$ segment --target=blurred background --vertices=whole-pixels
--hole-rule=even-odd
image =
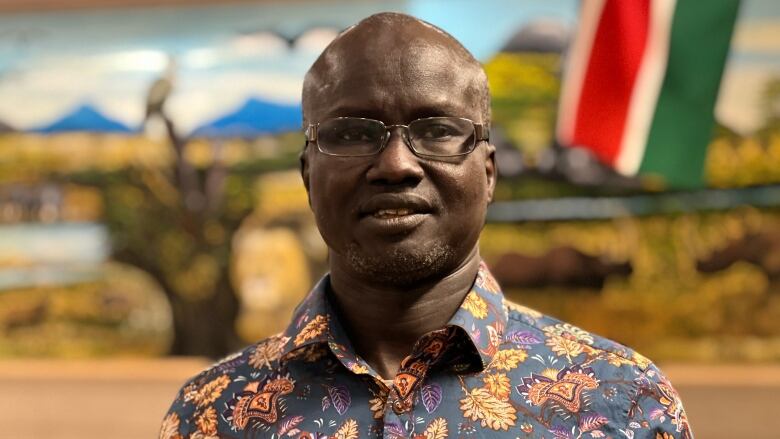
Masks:
[[[186,0],[0,0],[0,432],[6,438],[151,437],[181,382],[214,359],[283,329],[291,312],[325,270],[327,252],[311,216],[297,168],[302,145],[300,91],[304,73],[324,47],[343,29],[371,13],[389,10],[409,13],[449,31],[485,64],[493,97],[492,139],[497,148],[500,178],[480,249],[509,298],[628,345],[657,361],[681,390],[698,438],[771,437],[768,420],[780,407],[780,5],[776,0],[667,1],[563,0],[232,1]]]

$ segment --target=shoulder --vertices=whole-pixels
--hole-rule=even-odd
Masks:
[[[692,435],[681,400],[668,378],[648,359],[632,349],[621,344],[523,306],[505,300],[504,304],[508,319],[504,337],[507,342],[523,348],[529,357],[537,360],[531,368],[546,368],[525,378],[518,389],[532,404],[544,400],[546,385],[565,381],[575,396],[580,389],[596,391],[580,406],[576,398],[566,401],[571,404],[570,411],[582,411],[590,423],[609,426],[627,437],[640,438],[653,438],[660,437],[690,439]]]
[[[200,432],[206,435],[215,434],[220,423],[225,417],[222,409],[228,407],[236,394],[241,394],[248,383],[264,376],[272,375],[279,370],[279,359],[286,340],[280,333],[255,343],[212,364],[186,381],[177,394],[162,422],[160,438],[165,439],[180,438],[194,432]]]
[[[628,365],[636,368],[639,373],[645,370],[652,364],[650,360],[627,346],[593,333],[530,308],[504,299],[504,304],[508,319],[505,338],[510,341],[514,338],[518,338],[522,334],[533,334],[535,339],[539,341],[558,355],[563,354],[570,359],[584,353],[590,358],[599,356],[617,366]]]

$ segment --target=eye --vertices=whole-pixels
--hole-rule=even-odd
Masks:
[[[345,128],[337,133],[336,139],[343,142],[356,142],[367,141],[371,140],[371,136],[369,134],[365,129],[359,128]]]
[[[426,126],[420,135],[420,138],[428,140],[446,140],[456,133],[454,133],[452,128],[446,125],[440,124],[431,124],[433,125]]]

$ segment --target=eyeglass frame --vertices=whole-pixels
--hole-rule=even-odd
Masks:
[[[438,116],[419,118],[412,121],[407,124],[399,124],[387,125],[382,121],[376,119],[344,116],[346,117],[339,117],[329,118],[321,122],[314,123],[308,125],[304,132],[306,142],[304,148],[311,142],[315,143],[319,152],[326,155],[337,157],[367,157],[380,154],[388,144],[392,134],[391,130],[398,128],[402,128],[402,138],[405,144],[412,152],[415,156],[426,158],[448,158],[464,156],[469,154],[474,151],[479,143],[483,141],[489,142],[490,130],[486,124],[475,122],[471,119],[453,116]],[[474,129],[474,140],[473,145],[468,151],[456,154],[448,155],[433,155],[421,153],[415,150],[410,137],[409,125],[419,121],[439,118],[452,118],[462,120],[471,123]],[[328,122],[339,119],[362,120],[380,123],[385,129],[385,136],[380,147],[375,152],[368,154],[348,155],[336,154],[323,151],[318,142],[318,130],[321,123]]]

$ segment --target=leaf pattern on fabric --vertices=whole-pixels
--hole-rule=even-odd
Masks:
[[[389,386],[354,350],[346,332],[329,330],[342,327],[327,298],[327,278],[301,303],[286,330],[224,359],[198,374],[182,388],[162,422],[159,439],[215,439],[219,437],[275,437],[279,439],[334,439],[416,439],[475,438],[499,435],[509,437],[605,439],[609,437],[627,439],[692,439],[689,423],[677,392],[653,363],[626,347],[524,307],[506,301],[484,265],[468,297],[445,326],[422,336],[414,345]]]
[[[485,387],[493,396],[502,401],[508,400],[511,393],[511,381],[507,375],[502,373],[495,373],[490,375],[485,376],[483,380]]]
[[[448,428],[446,419],[440,417],[431,421],[426,428],[423,434],[426,439],[443,439],[447,438],[448,432]]]
[[[289,432],[294,432],[296,428],[305,418],[302,416],[294,416],[284,419],[280,424],[278,430],[278,435],[283,436]]]
[[[271,364],[280,358],[284,345],[289,341],[289,337],[285,337],[280,334],[278,334],[257,345],[249,359],[249,364],[257,369],[266,368],[271,368]]]
[[[207,383],[197,390],[192,397],[198,407],[205,407],[217,400],[230,383],[231,381],[227,375],[223,375]]]
[[[352,419],[348,419],[341,425],[334,435],[334,439],[357,439],[359,434],[358,429],[358,424],[356,420]]]
[[[175,413],[169,413],[163,420],[160,431],[159,435],[159,439],[176,439],[181,437],[178,432],[180,424],[180,420],[178,415],[174,412]]]
[[[393,438],[406,438],[407,436],[406,432],[400,424],[393,422],[385,424],[385,431],[387,435]]]
[[[368,401],[370,410],[373,414],[373,419],[382,419],[384,416],[388,394],[388,390],[384,387],[381,387],[377,392],[372,391],[373,398]]]
[[[541,343],[542,341],[537,335],[530,331],[524,330],[517,330],[508,332],[505,336],[505,340],[506,340],[515,344],[526,345],[532,345]]]
[[[471,290],[466,296],[461,307],[469,311],[475,318],[480,319],[484,319],[488,314],[487,303],[478,294]]]
[[[440,385],[435,383],[431,383],[422,387],[420,396],[422,401],[423,405],[428,413],[433,413],[437,409],[440,404],[442,400],[442,389]]]
[[[586,331],[573,325],[566,323],[560,323],[548,326],[542,329],[549,336],[559,336],[567,339],[579,341],[580,343],[591,345],[594,341],[593,336]]]
[[[344,415],[349,408],[351,404],[351,396],[349,391],[347,387],[342,385],[336,386],[328,386],[328,393],[333,406],[340,415]]]
[[[196,420],[196,424],[198,431],[204,435],[208,436],[212,436],[216,435],[217,431],[217,417],[216,410],[212,407],[208,407]]]
[[[515,368],[527,358],[527,352],[522,349],[507,349],[505,350],[497,351],[490,366],[499,370],[510,371]]]
[[[579,427],[581,431],[586,432],[590,431],[595,430],[609,423],[607,418],[597,413],[587,414],[581,418]]]
[[[583,353],[583,345],[577,341],[558,336],[553,336],[548,338],[545,344],[558,356],[565,356],[570,360]]]
[[[320,336],[328,329],[328,318],[324,315],[317,315],[313,320],[309,321],[306,325],[297,335],[294,341],[295,346],[299,346],[305,342]]]
[[[464,398],[460,400],[460,406],[463,416],[473,421],[479,421],[481,426],[490,428],[494,430],[505,430],[514,425],[517,418],[515,409],[509,403],[499,400],[491,394],[487,389],[481,388],[476,388],[468,392]]]

